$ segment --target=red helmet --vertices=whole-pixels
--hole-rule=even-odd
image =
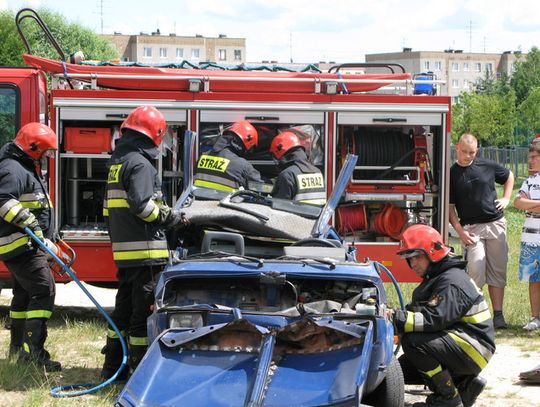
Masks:
[[[225,132],[231,132],[238,136],[242,141],[247,152],[252,148],[258,145],[258,133],[254,126],[250,122],[246,120],[242,120],[232,124],[230,127],[225,130]]]
[[[290,150],[298,146],[303,147],[302,143],[296,134],[290,131],[284,131],[276,136],[273,140],[271,144],[270,151],[278,160]]]
[[[133,110],[122,124],[120,129],[122,134],[124,129],[130,129],[144,134],[152,140],[156,146],[160,145],[165,134],[167,126],[166,121],[162,113],[153,106],[139,106]]]
[[[412,257],[422,253],[427,255],[431,262],[437,262],[444,258],[452,250],[444,244],[440,233],[430,226],[423,224],[414,224],[406,229],[401,235],[400,244],[400,250],[396,253],[403,258]]]
[[[39,160],[47,150],[57,150],[58,146],[57,137],[55,133],[51,128],[44,124],[36,122],[32,122],[25,125],[19,130],[13,142],[22,149],[27,154],[35,160]]]

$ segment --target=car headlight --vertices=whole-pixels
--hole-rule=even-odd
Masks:
[[[203,326],[203,318],[201,313],[176,313],[170,315],[169,320],[169,328],[198,328]]]

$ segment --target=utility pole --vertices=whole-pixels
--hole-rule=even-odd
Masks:
[[[104,32],[104,19],[103,6],[104,0],[100,0],[100,13],[101,29],[101,33],[103,36]]]
[[[472,51],[472,20],[470,20],[469,23],[469,53],[473,52]]]
[[[292,48],[292,32],[290,32],[290,63],[293,63]]]

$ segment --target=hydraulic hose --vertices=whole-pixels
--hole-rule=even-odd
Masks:
[[[50,390],[51,397],[74,397],[92,393],[97,391],[105,387],[114,382],[119,375],[127,365],[128,355],[128,350],[127,345],[120,331],[112,319],[99,303],[95,299],[91,294],[82,284],[72,269],[65,264],[52,250],[50,250],[40,238],[36,236],[32,230],[27,227],[24,230],[26,234],[57,262],[73,281],[75,281],[84,293],[92,302],[107,321],[110,326],[118,336],[120,340],[123,352],[122,363],[114,375],[105,381],[96,385],[91,383],[81,384],[74,384],[56,387]]]
[[[375,265],[377,269],[382,269],[392,282],[396,290],[400,304],[400,308],[405,311],[405,302],[403,296],[403,294],[399,286],[399,284],[393,275],[388,268],[381,263],[376,261],[375,260]],[[399,342],[398,343],[395,350],[394,349],[394,354],[397,355],[399,351],[401,346]]]

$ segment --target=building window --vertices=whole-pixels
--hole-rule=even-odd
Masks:
[[[182,59],[184,56],[183,48],[176,48],[176,58],[178,59]]]
[[[144,47],[143,50],[143,57],[146,58],[151,58],[152,56],[152,48],[148,47]]]
[[[455,72],[459,72],[459,63],[457,62],[453,62],[452,65],[452,71]]]
[[[424,71],[429,71],[430,69],[430,62],[428,61],[424,61]]]
[[[234,50],[234,60],[236,61],[240,61],[242,59],[242,55],[241,50]]]
[[[194,59],[199,59],[200,57],[200,49],[192,49],[191,52],[191,58]]]
[[[485,68],[486,66],[486,71],[491,74],[493,71],[493,64],[491,63],[486,63]]]
[[[483,71],[481,69],[481,63],[475,63],[475,72],[479,73],[479,72]]]
[[[453,79],[452,82],[452,88],[459,88],[459,81],[457,79]]]
[[[159,51],[160,58],[167,58],[167,48],[160,48]]]
[[[468,62],[464,62],[463,65],[463,70],[464,72],[468,72],[469,70],[469,64]]]
[[[220,49],[218,50],[219,56],[219,60],[221,61],[225,61],[227,59],[226,56],[226,50],[224,49]]]
[[[464,89],[468,89],[469,87],[469,81],[466,79],[464,79],[463,82],[463,87]]]

